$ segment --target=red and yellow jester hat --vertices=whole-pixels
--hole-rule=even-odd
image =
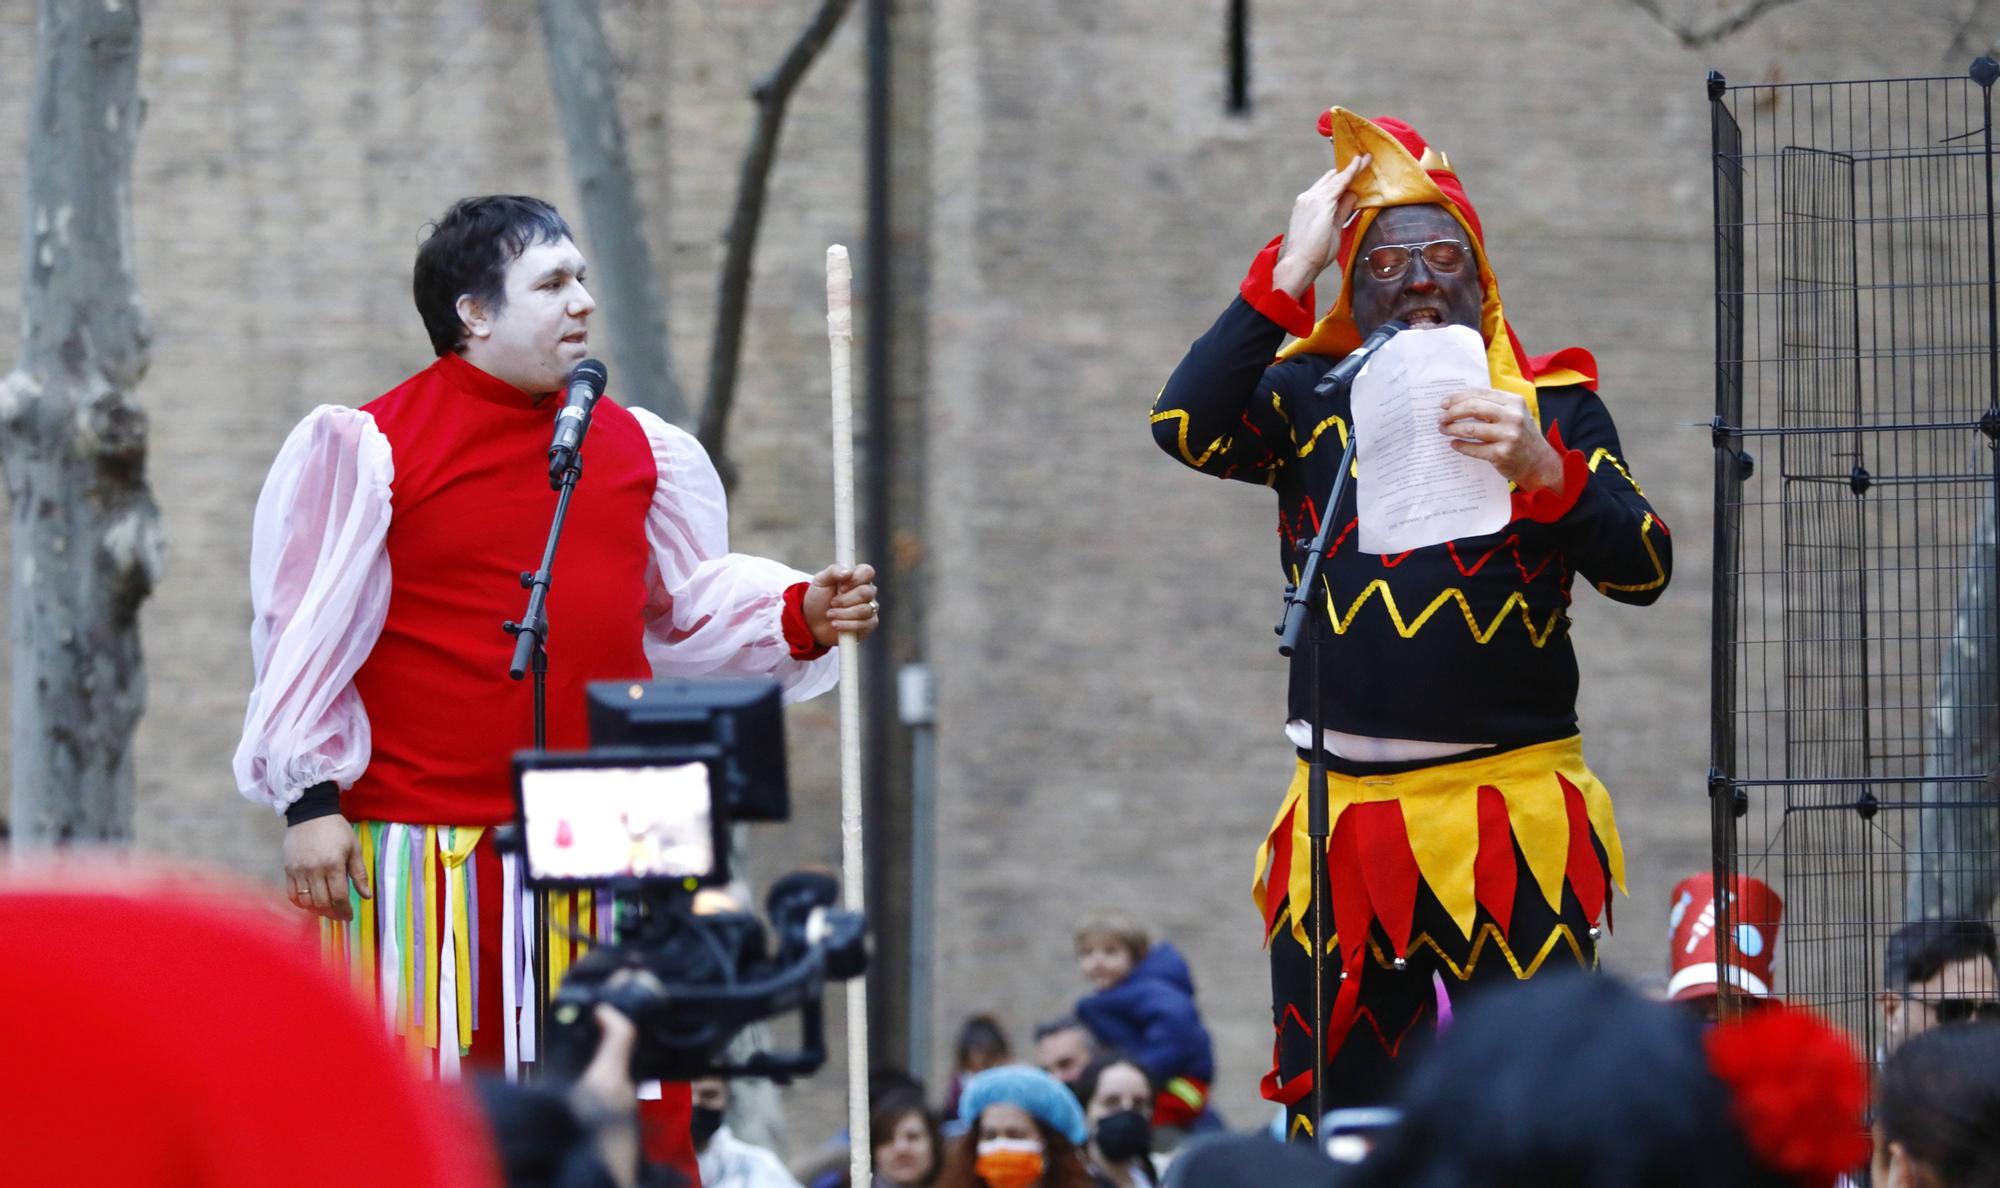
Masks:
[[[1351,278],[1357,248],[1377,212],[1385,207],[1427,204],[1443,206],[1465,228],[1480,269],[1483,296],[1480,331],[1486,343],[1492,388],[1521,394],[1536,412],[1535,378],[1538,373],[1549,381],[1594,382],[1594,363],[1583,373],[1587,354],[1577,350],[1530,362],[1504,316],[1497,280],[1485,251],[1480,220],[1449,160],[1406,123],[1387,116],[1370,121],[1336,105],[1321,116],[1318,130],[1332,142],[1336,167],[1343,167],[1361,153],[1371,154],[1372,162],[1352,179],[1349,191],[1359,200],[1356,215],[1341,232],[1337,261],[1342,281],[1336,302],[1309,337],[1290,344],[1280,358],[1303,352],[1342,357],[1360,345],[1360,334],[1353,320]]]

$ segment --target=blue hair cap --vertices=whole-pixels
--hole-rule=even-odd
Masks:
[[[964,1085],[959,1102],[959,1121],[969,1128],[975,1125],[980,1114],[990,1105],[1001,1104],[1019,1108],[1081,1148],[1087,1140],[1088,1132],[1083,1109],[1070,1089],[1041,1069],[1026,1065],[1010,1065],[988,1069],[975,1074]]]

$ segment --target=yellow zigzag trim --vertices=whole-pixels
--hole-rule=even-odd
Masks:
[[[1295,432],[1293,436],[1297,457],[1303,459],[1312,453],[1321,435],[1331,427],[1337,427],[1340,446],[1344,450],[1347,443],[1349,430],[1345,421],[1336,414],[1326,418],[1315,427],[1308,441],[1302,446],[1298,446]]]
[[[1180,454],[1189,465],[1198,468],[1202,466],[1219,450],[1226,449],[1230,439],[1226,437],[1216,438],[1198,458],[1191,453],[1187,435],[1191,416],[1186,410],[1174,409],[1164,412],[1152,414],[1149,424],[1156,424],[1170,419],[1178,421],[1177,443]]]
[[[1327,608],[1337,634],[1345,634],[1364,603],[1379,591],[1385,607],[1400,637],[1410,639],[1438,611],[1448,602],[1456,602],[1475,641],[1481,645],[1489,643],[1511,613],[1518,609],[1519,616],[1534,646],[1541,649],[1564,617],[1561,608],[1552,611],[1546,625],[1538,632],[1532,619],[1527,601],[1519,591],[1511,592],[1489,625],[1481,629],[1461,588],[1452,587],[1440,592],[1414,620],[1406,623],[1386,579],[1378,579],[1371,582],[1352,603],[1344,614],[1339,611],[1333,599],[1329,583],[1325,583]]]
[[[1533,978],[1561,942],[1566,942],[1573,956],[1580,965],[1586,961],[1581,947],[1569,925],[1559,923],[1545,939],[1540,949],[1524,968],[1496,923],[1486,920],[1474,933],[1465,965],[1459,966],[1426,931],[1411,938],[1409,951],[1413,954],[1427,946],[1457,981],[1469,981],[1474,974],[1488,944],[1495,946],[1518,980]],[[1368,942],[1370,952],[1376,964],[1383,970],[1395,970],[1393,959],[1371,933]],[[1275,943],[1279,935],[1290,927],[1290,917],[1286,914],[1271,930],[1265,944]],[[1327,940],[1327,957],[1334,958],[1341,952],[1337,933]],[[1599,964],[1593,954],[1589,967],[1594,970]]]
[[[1588,461],[1588,469],[1593,473],[1598,470],[1600,462],[1608,460],[1614,468],[1641,497],[1646,497],[1644,492],[1617,458],[1606,448],[1598,447]]]
[[[1667,582],[1667,576],[1659,557],[1650,539],[1650,530],[1655,522],[1654,516],[1650,512],[1644,517],[1640,531],[1642,543],[1655,570],[1654,580],[1635,584],[1620,584],[1607,581],[1598,583],[1596,588],[1602,593],[1608,594],[1613,591],[1626,592],[1641,592],[1659,588]]]
[[[1414,953],[1420,948],[1427,946],[1457,981],[1469,981],[1476,970],[1484,950],[1489,941],[1496,947],[1518,980],[1533,978],[1560,942],[1567,942],[1573,956],[1580,965],[1587,960],[1571,929],[1565,924],[1558,923],[1525,969],[1495,922],[1486,921],[1475,933],[1466,963],[1462,968],[1449,957],[1427,931],[1411,938],[1409,952]],[[1370,951],[1376,962],[1382,969],[1394,969],[1393,959],[1372,936],[1368,939]],[[1588,967],[1596,968],[1594,957]]]

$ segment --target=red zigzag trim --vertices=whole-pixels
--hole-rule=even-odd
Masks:
[[[1522,554],[1519,534],[1510,534],[1507,538],[1490,548],[1468,567],[1453,542],[1447,542],[1447,551],[1461,575],[1469,579],[1478,574],[1488,562],[1503,549],[1508,550],[1524,584],[1529,584],[1544,573],[1559,554],[1553,553],[1546,555],[1531,569]],[[1294,530],[1291,522],[1281,509],[1279,516],[1279,533],[1289,543],[1295,544],[1306,533]],[[1329,554],[1336,554],[1358,524],[1357,517],[1351,519],[1329,546]],[[1309,496],[1302,500],[1302,519],[1310,518],[1314,535],[1318,532],[1319,520],[1317,509]],[[1381,561],[1385,569],[1396,569],[1413,554],[1413,549],[1393,556],[1382,556]]]

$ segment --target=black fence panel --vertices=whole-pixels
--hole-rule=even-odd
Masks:
[[[1883,945],[1914,919],[1993,919],[2000,886],[2000,651],[1994,527],[2000,484],[2000,352],[1996,352],[1995,198],[1989,62],[1969,76],[1735,87],[1711,74],[1716,293],[1715,550],[1711,776],[1716,876],[1754,875],[1784,897],[1776,991],[1839,1022],[1871,1053],[1880,1043]],[[1725,904],[1718,934],[1734,939]]]

